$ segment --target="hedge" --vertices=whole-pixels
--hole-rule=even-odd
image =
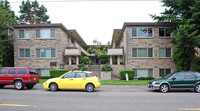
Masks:
[[[155,78],[153,77],[139,77],[138,80],[153,80]]]
[[[133,80],[134,75],[134,71],[132,70],[120,70],[120,80],[126,80],[126,76],[125,78],[126,72],[128,74],[129,80]]]
[[[65,73],[69,71],[69,69],[57,69],[53,70],[50,70],[50,73],[51,77],[59,77]]]

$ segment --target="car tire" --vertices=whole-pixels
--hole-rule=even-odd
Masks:
[[[86,87],[86,91],[89,92],[93,92],[94,90],[94,85],[92,84],[87,84]]]
[[[0,87],[0,88],[4,88],[5,85],[1,84]]]
[[[160,87],[160,92],[165,93],[169,91],[169,85],[165,84],[162,84]]]
[[[200,93],[200,84],[197,84],[194,89],[196,92]]]
[[[24,89],[24,83],[20,80],[18,80],[14,82],[14,86],[17,90],[21,90]]]
[[[32,84],[28,84],[30,85],[26,85],[27,89],[31,89],[35,86]]]
[[[58,89],[58,85],[55,83],[51,83],[49,86],[49,90],[53,91],[57,91]]]

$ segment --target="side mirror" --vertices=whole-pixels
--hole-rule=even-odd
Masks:
[[[176,80],[175,76],[174,78],[173,76],[172,80]]]

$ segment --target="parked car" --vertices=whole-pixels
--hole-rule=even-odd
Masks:
[[[1,69],[0,70],[0,88],[2,88],[6,85],[14,85],[14,87],[18,90],[24,89],[24,87],[27,87],[27,89],[31,89],[33,88],[35,84],[39,82],[39,76],[38,72],[34,69],[33,68],[19,67],[6,67]]]
[[[174,88],[181,89],[193,89],[197,92],[200,93],[200,73],[196,72],[192,72],[188,71],[189,72],[185,72],[181,71],[183,72],[178,72],[170,74],[163,78],[158,80],[153,80],[149,81],[148,86],[148,88],[151,88],[156,90],[160,90],[162,92],[167,92],[171,90],[172,89],[176,89]]]
[[[70,71],[57,78],[54,78],[50,79],[43,83],[43,87],[48,89],[48,87],[51,91],[55,91],[59,89],[84,89],[89,92],[95,91],[94,90],[94,88],[99,88],[100,86],[99,78],[92,73],[93,72],[81,71]]]

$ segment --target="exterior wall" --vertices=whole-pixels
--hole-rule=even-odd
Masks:
[[[66,33],[62,28],[58,27],[54,27],[50,28],[16,28],[14,31],[14,63],[15,67],[29,67],[38,69],[47,68],[59,68],[59,64],[62,63],[63,63],[63,59],[64,51],[68,43],[67,40],[68,38]],[[56,50],[56,57],[52,58],[41,58],[36,57],[36,50],[37,48],[41,49],[42,48],[52,48]],[[36,38],[36,29],[55,29],[55,38],[50,38],[46,39],[42,38]],[[19,39],[19,30],[23,30],[26,29],[30,30],[30,39]],[[22,49],[30,49],[30,58],[20,58],[19,55],[19,49]],[[50,67],[50,62],[56,62],[56,66],[54,67]]]
[[[173,63],[172,58],[159,58],[159,48],[172,48],[172,53],[174,49],[174,48],[172,44],[168,41],[172,38],[160,38],[159,35],[159,27],[155,26],[151,28],[153,28],[153,38],[132,38],[132,27],[126,27],[125,31],[124,32],[124,37],[122,37],[127,39],[124,46],[125,46],[125,55],[124,53],[125,59],[125,64],[126,64],[125,68],[128,69],[153,69],[153,76],[156,78],[160,77],[159,76],[159,69],[162,68],[167,68],[171,69],[171,72],[175,72],[176,71],[176,67],[174,61]],[[133,58],[132,55],[132,48],[153,48],[153,58]]]
[[[111,76],[112,74],[112,79],[117,79],[118,81],[120,77],[119,73],[120,75],[120,70],[121,70],[125,69],[125,65],[111,65],[112,69]]]

